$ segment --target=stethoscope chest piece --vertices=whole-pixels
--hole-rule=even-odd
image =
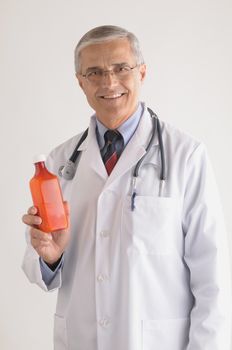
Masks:
[[[70,160],[69,159],[65,165],[66,166],[60,166],[59,170],[58,171],[59,176],[65,179],[66,180],[72,180],[74,178],[76,170],[75,163],[74,163]]]

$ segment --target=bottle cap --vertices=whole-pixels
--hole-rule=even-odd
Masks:
[[[33,163],[44,162],[46,160],[46,156],[43,154],[37,154],[39,155],[35,155],[33,158]]]

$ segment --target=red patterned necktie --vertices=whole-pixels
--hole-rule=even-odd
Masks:
[[[124,145],[124,141],[122,135],[116,130],[107,130],[104,135],[105,143],[105,144],[101,151],[102,158],[106,168],[108,174],[109,176],[113,169],[123,150]]]

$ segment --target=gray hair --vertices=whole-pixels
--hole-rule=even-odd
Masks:
[[[75,70],[77,75],[80,69],[80,54],[82,49],[87,46],[112,40],[120,38],[127,38],[131,46],[132,51],[136,59],[136,64],[143,64],[144,62],[139,42],[136,36],[132,33],[123,28],[117,26],[109,25],[102,26],[96,27],[86,33],[80,40],[77,45],[75,49]]]

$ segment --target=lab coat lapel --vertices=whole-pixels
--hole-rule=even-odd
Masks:
[[[125,148],[122,154],[111,173],[106,182],[105,187],[107,187],[126,172],[130,169],[134,167],[136,164],[146,152],[146,148],[149,141],[151,137],[152,131],[152,121],[150,115],[145,106],[144,107],[144,111],[137,129],[129,142]],[[158,143],[157,135],[155,135],[154,144],[155,145],[159,144]]]
[[[92,116],[90,122],[89,128],[88,135],[86,139],[83,143],[81,147],[79,148],[81,151],[85,151],[84,157],[89,167],[101,177],[106,180],[108,176],[107,172],[106,171],[105,166],[102,160],[99,147],[96,136],[96,123],[95,116]]]

